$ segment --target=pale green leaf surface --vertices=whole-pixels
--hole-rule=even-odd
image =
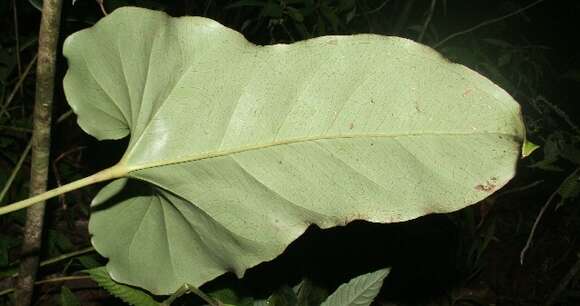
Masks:
[[[367,306],[371,304],[379,292],[382,286],[384,280],[390,272],[390,268],[386,268],[377,271],[359,276],[352,279],[349,282],[338,287],[336,291],[331,294],[320,306]]]
[[[241,277],[246,269],[277,256],[312,223],[325,228],[360,219],[376,222],[400,222],[428,214],[454,211],[485,198],[513,177],[525,133],[518,105],[505,91],[466,67],[448,62],[432,49],[405,39],[375,35],[327,36],[288,45],[256,46],[243,39],[242,35],[211,20],[199,17],[171,18],[163,13],[134,8],[118,9],[91,28],[69,36],[63,48],[70,65],[64,83],[66,97],[77,114],[81,128],[100,139],[118,139],[130,134],[129,146],[119,165],[129,177],[112,182],[97,195],[90,225],[94,247],[110,260],[106,268],[115,280],[148,289],[157,294],[169,294],[185,283],[200,285],[230,270]]]

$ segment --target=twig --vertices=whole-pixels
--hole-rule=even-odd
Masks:
[[[558,187],[550,196],[541,209],[536,218],[533,225],[525,245],[522,250],[520,254],[520,264],[523,265],[525,255],[527,251],[531,245],[535,232],[540,220],[548,207],[558,193],[559,190],[566,181],[577,174],[580,170],[580,168],[578,168],[566,177]]]
[[[78,276],[69,276],[59,277],[38,281],[34,282],[34,286],[44,284],[61,282],[77,280],[91,279],[91,277],[89,276],[84,275],[80,275]],[[15,291],[15,288],[9,288],[0,292],[0,296],[6,295],[11,293]]]
[[[31,196],[43,193],[46,189],[49,167],[50,139],[55,80],[56,60],[62,5],[62,0],[44,0],[43,5],[38,40],[38,63],[36,67],[36,87],[33,120],[33,127],[31,165],[30,192]],[[27,217],[24,229],[19,274],[15,284],[15,306],[30,306],[39,262],[38,254],[41,248],[45,209],[44,202],[27,210]]]
[[[44,261],[40,264],[40,266],[44,266],[53,264],[67,259],[81,255],[92,252],[95,250],[93,247],[87,247],[82,249],[64,254],[58,256]]]
[[[222,306],[222,303],[218,301],[215,300],[206,294],[196,287],[188,284],[187,287],[189,290],[190,291],[195,294],[201,298],[210,305],[213,306]]]
[[[548,107],[555,113],[563,119],[569,126],[572,129],[577,133],[580,133],[580,129],[570,118],[564,111],[554,104],[548,101],[545,97],[541,96],[537,96],[534,100],[536,102],[538,101],[543,103],[544,105]]]
[[[536,186],[539,185],[544,182],[543,180],[539,180],[531,183],[530,184],[515,188],[513,188],[497,194],[496,198],[507,195],[513,193],[515,193],[527,190]]]
[[[170,297],[163,301],[161,305],[165,306],[169,306],[178,298],[182,296],[191,292],[195,294],[204,300],[208,305],[213,306],[222,306],[224,305],[220,302],[207,295],[196,287],[192,285],[188,284],[184,284],[174,293]]]
[[[488,20],[481,23],[465,30],[450,35],[433,46],[433,48],[438,48],[450,40],[462,35],[463,35],[476,30],[482,27],[498,22],[513,16],[521,13],[535,6],[544,1],[545,0],[538,0],[534,2],[513,12],[500,17]]]
[[[578,257],[576,262],[562,279],[558,285],[552,292],[546,304],[548,306],[554,305],[561,294],[566,288],[572,279],[577,275],[580,270],[580,253],[576,256]]]
[[[57,124],[62,122],[75,113],[71,110],[70,110],[66,112],[60,116],[59,117],[56,121]]]
[[[22,64],[20,56],[20,40],[18,22],[18,11],[17,7],[16,0],[12,0],[13,13],[14,31],[16,47],[16,52],[15,52],[17,63],[18,76],[20,77],[22,74]]]
[[[404,5],[403,8],[399,14],[395,25],[393,31],[393,33],[397,34],[401,32],[407,22],[409,18],[410,13],[414,4],[416,0],[406,0],[408,1],[404,1]]]
[[[32,133],[32,129],[28,128],[15,127],[11,126],[6,126],[2,125],[1,127],[0,125],[0,130],[4,130],[16,132],[21,133]]]
[[[104,0],[96,0],[96,1],[98,4],[100,8],[100,9],[104,16],[107,16],[108,14],[105,9],[104,6]]]
[[[550,195],[550,196],[541,209],[536,218],[532,227],[532,228],[525,245],[522,250],[520,254],[520,264],[523,265],[525,255],[527,251],[531,245],[534,234],[537,227],[541,218],[545,212],[547,208],[557,194],[557,190]]]
[[[66,151],[62,153],[56,158],[54,159],[52,163],[52,167],[56,181],[58,187],[63,186],[62,182],[59,169],[58,167],[58,163],[64,158],[69,155],[78,151],[84,150],[87,147],[83,146],[79,146]],[[65,210],[68,206],[66,202],[66,197],[63,193],[59,197],[63,207]]]
[[[211,0],[207,1],[206,0],[206,4],[204,9],[202,17],[203,16],[207,16],[208,11],[213,1]]]
[[[161,305],[164,306],[169,306],[178,298],[188,293],[189,293],[189,288],[184,284],[176,291],[170,296],[165,300],[163,301]]]
[[[0,193],[0,204],[4,197],[11,186],[11,184],[25,159],[29,152],[31,147],[32,141],[30,141],[25,150],[22,154],[13,172],[6,183],[3,189]],[[74,111],[70,110],[63,114],[56,120],[56,125],[62,122],[72,115]],[[33,131],[26,129],[17,130],[19,131],[29,133]],[[79,147],[74,150],[80,149]],[[4,128],[2,125],[0,128]],[[6,128],[11,128],[10,126]],[[85,147],[80,147],[83,148]]]
[[[22,85],[23,83],[37,59],[37,55],[35,55],[28,65],[23,73],[19,78],[15,86],[0,110],[0,116],[2,116],[4,112],[5,113],[6,113],[9,105],[12,101],[16,94],[16,93]]]
[[[434,12],[437,0],[432,0],[431,3],[428,15],[423,25],[422,30],[417,40],[418,42],[422,42],[424,35],[429,26],[430,23]]]
[[[2,203],[2,201],[8,192],[16,176],[20,170],[25,160],[28,155],[32,145],[32,140],[31,142],[30,140],[25,149],[22,153],[18,161],[3,188],[1,192],[0,193],[0,203]]]
[[[49,265],[51,265],[59,262],[65,260],[81,255],[95,251],[96,250],[92,247],[88,247],[75,251],[63,254],[60,255],[40,262],[39,266],[42,267]],[[18,274],[18,272],[11,273],[11,277],[16,277]]]
[[[384,2],[377,7],[368,11],[364,11],[361,13],[355,15],[355,17],[359,17],[365,15],[365,16],[368,15],[373,14],[379,11],[387,5],[391,0],[385,0]]]

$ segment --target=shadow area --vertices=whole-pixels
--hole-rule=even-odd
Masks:
[[[206,292],[220,288],[229,287],[248,295],[266,298],[271,293],[284,286],[294,286],[304,278],[308,279],[315,284],[332,292],[340,285],[359,275],[375,271],[382,268],[391,267],[391,272],[385,280],[379,298],[383,299],[410,302],[426,301],[447,294],[460,277],[456,262],[460,241],[457,227],[447,215],[429,215],[407,222],[391,224],[381,224],[355,220],[348,225],[322,230],[315,226],[310,226],[305,234],[292,243],[283,254],[270,262],[266,262],[248,270],[243,279],[238,280],[233,274],[229,273],[203,286]]]

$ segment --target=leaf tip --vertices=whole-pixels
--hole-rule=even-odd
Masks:
[[[540,146],[531,142],[527,140],[523,142],[521,156],[522,159],[527,157],[529,156],[540,147]]]

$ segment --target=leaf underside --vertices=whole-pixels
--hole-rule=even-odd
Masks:
[[[126,177],[109,183],[94,199],[90,227],[94,248],[110,260],[106,268],[116,281],[142,287],[156,294],[169,294],[185,283],[198,286],[230,270],[241,277],[247,268],[276,257],[311,224],[326,228],[359,219],[383,223],[404,221],[427,214],[455,211],[485,198],[512,179],[525,133],[518,104],[502,89],[466,67],[448,62],[432,49],[402,38],[373,35],[327,36],[287,45],[256,46],[244,39],[242,35],[211,20],[199,17],[172,18],[163,13],[135,8],[118,9],[91,28],[72,34],[63,47],[70,66],[64,81],[66,97],[77,115],[80,127],[99,139],[117,139],[130,135],[129,146],[118,166],[126,170]]]

